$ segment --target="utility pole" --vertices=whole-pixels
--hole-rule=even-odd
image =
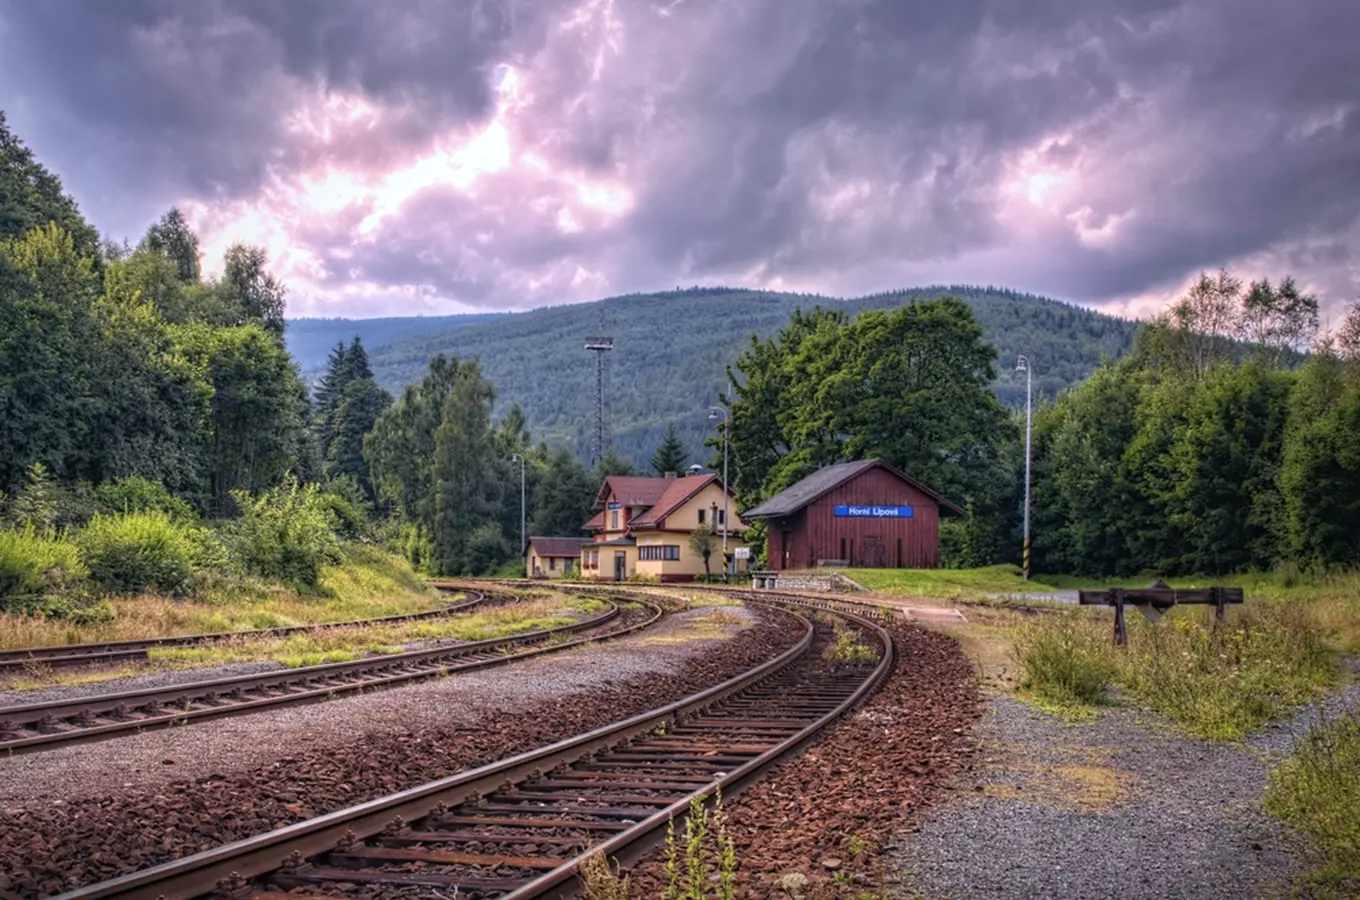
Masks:
[[[724,576],[724,582],[728,580],[728,560],[727,556],[728,538],[728,521],[729,517],[728,506],[728,452],[730,441],[730,413],[725,407],[710,407],[710,419],[715,420],[719,411],[723,413],[723,481],[724,498],[722,524],[722,545]]]
[[[1025,455],[1024,507],[1023,518],[1023,578],[1029,581],[1030,573],[1031,539],[1030,525],[1031,489],[1031,465],[1032,409],[1032,368],[1027,357],[1018,356],[1016,371],[1024,371],[1026,375],[1026,410]]]
[[[525,561],[525,577],[531,576],[527,569],[526,501],[525,482],[525,458],[519,454],[512,454],[512,462],[519,461],[521,469],[521,556]]]

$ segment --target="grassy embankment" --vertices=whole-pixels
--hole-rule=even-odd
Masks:
[[[256,578],[224,579],[207,586],[199,596],[177,599],[151,593],[116,598],[111,604],[113,614],[107,621],[88,623],[59,618],[0,612],[0,649],[237,631],[381,617],[432,610],[451,599],[440,595],[400,557],[380,550],[356,546],[350,549],[343,563],[322,566],[317,587],[285,586]]]
[[[371,548],[353,547],[342,564],[324,566],[316,588],[285,587],[254,580],[235,581],[219,589],[209,589],[193,599],[177,600],[149,594],[111,600],[112,618],[100,624],[86,625],[34,616],[0,615],[0,634],[6,648],[205,633],[217,633],[372,618],[432,610],[463,595],[446,596],[433,589],[399,557]],[[442,619],[349,628],[277,638],[233,638],[207,646],[154,650],[147,664],[132,664],[100,670],[46,670],[40,667],[0,682],[5,690],[26,690],[57,684],[91,683],[145,672],[267,660],[294,667],[355,659],[368,654],[397,652],[410,643],[435,639],[477,641],[559,626],[603,609],[601,602],[540,592],[523,603],[479,610]]]

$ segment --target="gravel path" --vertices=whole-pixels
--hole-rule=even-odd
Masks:
[[[1008,697],[991,695],[978,734],[983,743],[984,762],[960,788],[961,798],[924,825],[899,835],[892,863],[907,885],[929,900],[969,900],[1000,897],[1145,900],[1180,898],[1284,898],[1296,868],[1297,840],[1259,805],[1269,766],[1284,755],[1324,707],[1330,712],[1360,707],[1360,684],[1351,683],[1324,702],[1237,745],[1192,739],[1146,710],[1114,709],[1087,724],[1069,724]]]
[[[247,715],[206,721],[181,729],[156,730],[105,741],[0,759],[0,809],[39,802],[58,803],[206,775],[249,771],[279,757],[360,739],[365,735],[474,724],[490,714],[521,709],[534,703],[651,674],[675,673],[684,661],[704,654],[713,644],[741,631],[743,624],[714,625],[703,620],[710,610],[696,609],[672,615],[641,634],[478,672],[470,672],[385,691],[344,697],[322,703],[265,710]],[[745,608],[724,608],[724,613],[750,622],[754,616]]]

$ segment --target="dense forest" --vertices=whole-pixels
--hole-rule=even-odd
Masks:
[[[1037,411],[1035,426],[1034,563],[1039,570],[1111,575],[1203,573],[1218,574],[1283,566],[1313,571],[1360,564],[1360,305],[1351,308],[1337,333],[1317,336],[1318,306],[1291,282],[1245,284],[1224,272],[1203,278],[1166,316],[1142,331],[1132,354],[1103,366],[1090,380]],[[1312,345],[1306,360],[1296,352]]]
[[[599,331],[602,308],[605,331],[615,339],[615,350],[607,355],[608,375],[607,410],[612,446],[637,465],[644,465],[671,425],[695,454],[690,463],[710,463],[711,457],[701,448],[713,435],[706,411],[726,389],[725,370],[742,353],[752,333],[767,339],[788,323],[795,310],[824,306],[851,315],[865,309],[894,309],[912,300],[951,295],[967,301],[987,341],[998,348],[998,361],[991,388],[1005,407],[1024,406],[1024,383],[1012,374],[1016,355],[1023,352],[1034,362],[1036,394],[1050,396],[1087,378],[1105,359],[1118,357],[1130,347],[1137,324],[1039,297],[990,287],[932,286],[843,301],[821,296],[710,288],[616,297],[592,303],[542,308],[387,345],[367,331],[368,320],[354,320],[334,335],[346,340],[358,335],[370,349],[377,382],[394,393],[421,377],[434,354],[479,359],[487,377],[497,385],[501,407],[519,403],[534,434],[589,456],[595,397],[595,358],[583,348],[584,338]],[[318,356],[300,359],[306,378],[318,378],[322,364]]]
[[[321,318],[290,318],[286,321],[285,345],[309,382],[315,381],[326,368],[330,351],[338,342],[351,343],[356,336],[367,348],[377,348],[418,338],[434,333],[441,333],[506,317],[510,313],[485,313],[438,316],[403,316],[370,318],[359,320],[339,317]]]

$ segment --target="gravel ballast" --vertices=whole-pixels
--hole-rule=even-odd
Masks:
[[[758,619],[756,627],[703,622],[707,610],[685,611],[642,633],[604,645],[556,654],[496,669],[363,696],[274,711],[0,760],[0,886],[0,891],[17,898],[43,897],[260,833],[555,741],[657,706],[733,676],[789,646],[803,630],[790,616],[776,612],[724,609],[725,614]]]
[[[893,864],[906,886],[933,900],[970,900],[1001,897],[1112,898],[1143,900],[1286,897],[1299,866],[1299,839],[1261,808],[1269,768],[1283,758],[1324,708],[1331,712],[1360,707],[1360,685],[1351,684],[1321,703],[1238,744],[1196,740],[1149,711],[1123,708],[1102,712],[1092,723],[1070,724],[1006,696],[991,696],[979,731],[984,761],[959,787],[960,797],[919,829],[900,833]]]

